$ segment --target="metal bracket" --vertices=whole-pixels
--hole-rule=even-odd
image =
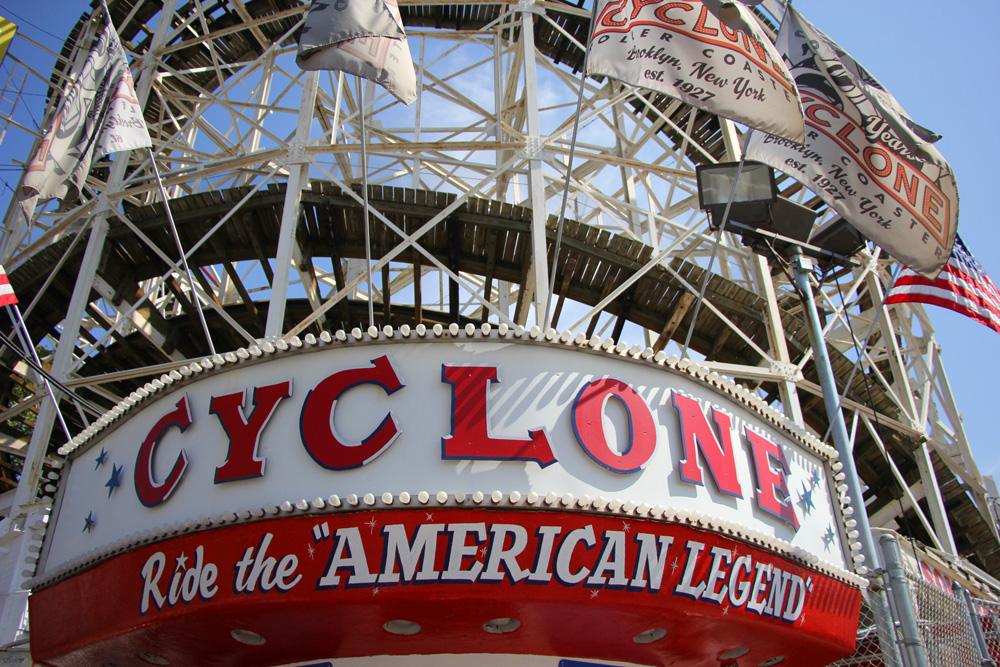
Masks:
[[[538,159],[542,159],[544,154],[544,144],[540,137],[534,136],[528,136],[525,141],[525,147],[522,152],[522,155],[527,159],[531,160]]]
[[[791,363],[771,360],[769,368],[771,372],[782,379],[794,382],[802,381],[804,376],[798,366]]]
[[[291,143],[287,153],[287,163],[290,165],[307,163],[310,161],[308,156],[306,153],[306,146],[305,142],[299,141],[295,141]]]
[[[112,206],[110,199],[106,193],[102,192],[96,196],[93,214],[95,216],[102,214],[109,214],[113,215],[114,209]]]
[[[515,12],[523,12],[539,14],[543,14],[543,9],[534,2],[534,0],[520,0],[517,5],[513,8]]]

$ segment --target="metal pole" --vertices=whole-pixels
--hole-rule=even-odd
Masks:
[[[374,313],[373,306],[374,292],[371,257],[370,225],[369,212],[368,179],[367,144],[367,131],[365,122],[364,81],[358,76],[357,85],[359,107],[361,138],[361,161],[363,200],[364,208],[363,212],[366,266],[368,289],[368,322],[369,328],[374,327]],[[386,286],[382,285],[383,299]]]
[[[552,298],[555,286],[558,258],[562,241],[568,197],[572,176],[574,159],[579,127],[587,73],[587,61],[593,34],[593,24],[596,20],[597,4],[596,1],[592,9],[591,22],[584,51],[584,63],[581,69],[581,75],[576,109],[571,136],[571,141],[567,160],[566,175],[556,229],[556,236],[553,253],[553,257],[549,280],[549,287],[545,303],[544,326],[546,330],[550,325],[550,317]]]
[[[996,662],[991,658],[988,647],[986,643],[981,624],[976,613],[972,597],[970,592],[962,587],[958,582],[953,582],[953,590],[956,595],[960,596],[964,599],[967,618],[974,637],[981,667],[996,667]]]
[[[182,245],[176,225],[173,218],[169,202],[169,198],[160,175],[152,148],[148,148],[150,161],[163,202],[167,218],[191,291],[192,302],[200,322],[211,354],[215,356],[216,352],[212,339],[200,302],[197,292],[197,288],[187,261],[187,257]]]
[[[809,334],[814,356],[814,362],[819,378],[828,418],[831,424],[834,443],[845,475],[849,493],[857,509],[854,516],[857,522],[861,551],[871,569],[877,569],[879,561],[863,500],[863,496],[850,442],[840,405],[838,393],[816,306],[810,279],[812,260],[803,256],[800,247],[792,246],[792,263],[795,281],[806,312]]]
[[[884,534],[880,539],[886,570],[890,583],[890,591],[898,617],[899,630],[902,636],[901,644],[904,667],[929,667],[923,647],[910,594],[908,581],[902,566],[896,539],[893,535]]]
[[[42,369],[42,364],[33,343],[32,339],[21,314],[18,306],[15,302],[12,306],[8,306],[8,311],[13,310],[17,317],[17,321],[20,326],[20,331],[16,330],[19,337],[22,338],[22,342],[27,349],[27,353],[31,355],[39,369]],[[72,436],[66,422],[58,405],[58,397],[49,381],[49,379],[39,371],[39,377],[43,382],[54,404],[57,417],[63,429],[68,441],[72,440]]]
[[[695,325],[707,288],[707,284],[711,277],[711,271],[724,233],[738,185],[738,181],[745,164],[745,155],[742,151],[731,189],[721,221],[717,231],[717,235],[708,264],[705,271],[702,283],[682,349],[681,356],[686,359],[689,355],[689,347]],[[745,136],[748,144],[754,129],[750,128]]]

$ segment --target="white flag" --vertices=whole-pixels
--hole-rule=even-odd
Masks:
[[[134,87],[132,75],[126,67],[121,75],[114,95],[111,101],[110,108],[100,132],[96,149],[96,155],[101,156],[123,150],[150,147],[151,143]]]
[[[407,106],[416,99],[416,79],[410,52],[396,0],[312,0],[300,39],[296,61],[300,68],[307,70],[338,70],[357,75],[378,83]]]
[[[890,93],[870,74],[835,43],[790,7],[777,41],[796,81],[805,111],[806,141],[798,145],[774,136],[754,135],[745,149],[745,157],[766,163],[800,180],[867,237],[914,270],[933,278],[948,261],[957,232],[958,214],[957,184],[949,164],[931,144],[940,137],[913,122]]]
[[[803,141],[803,114],[792,79],[779,54],[764,34],[753,13],[739,2],[722,4],[721,0],[688,0],[684,2],[665,2],[661,0],[598,0],[587,62],[587,73],[603,75],[637,86],[658,91],[710,112],[794,141]]]
[[[134,90],[132,80],[117,33],[110,25],[101,32],[73,83],[60,102],[55,119],[36,153],[27,165],[20,195],[22,208],[29,219],[37,201],[70,196],[76,199],[90,170],[92,159],[117,151],[152,146]]]

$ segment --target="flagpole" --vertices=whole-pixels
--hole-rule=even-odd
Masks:
[[[556,235],[550,272],[543,323],[546,330],[550,325],[550,313],[555,285],[558,259],[562,240],[569,189],[572,176],[573,166],[587,73],[587,63],[593,32],[593,25],[596,15],[597,4],[595,0],[591,16],[591,25],[587,32],[587,40],[584,49],[584,61],[582,67],[578,96],[571,137],[571,141],[567,163],[567,168],[557,225]]]
[[[0,343],[7,346],[31,368],[49,381],[53,385],[65,394],[70,399],[97,416],[102,414],[107,411],[95,406],[73,392],[67,387],[59,381],[19,348],[9,337],[0,332]]]
[[[169,199],[161,178],[151,145],[147,138],[146,146],[156,180],[163,202],[167,217],[191,291],[192,300],[202,326],[210,352],[214,356],[216,352],[198,297],[196,288],[169,204]],[[101,0],[101,5],[107,18],[109,27],[117,36],[117,31],[110,11],[105,0]]]
[[[374,327],[374,316],[373,299],[374,295],[373,278],[371,263],[371,257],[369,219],[368,172],[367,159],[367,139],[365,119],[364,84],[360,76],[357,81],[361,130],[361,161],[364,211],[363,215],[364,225],[365,253],[368,288],[368,320],[369,328]]]
[[[173,235],[191,290],[193,305],[197,313],[203,329],[210,352],[214,356],[216,352],[198,297],[195,285],[169,204],[169,199],[161,178],[154,156],[152,148],[147,148],[155,176],[165,209],[169,225]]]
[[[20,326],[20,330],[15,329],[19,337],[22,338],[22,343],[30,352],[39,369],[43,366],[38,356],[27,328],[19,309],[18,305],[15,303],[8,306],[8,310],[12,307],[17,317],[17,321]],[[72,436],[61,411],[58,404],[58,399],[48,379],[44,374],[40,374],[42,380],[53,402],[57,416],[67,438],[67,441],[72,440]]]

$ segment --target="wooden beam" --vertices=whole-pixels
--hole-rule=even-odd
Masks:
[[[696,298],[695,294],[685,291],[677,299],[676,304],[670,317],[661,331],[653,347],[654,352],[661,352],[672,339],[674,334]]]

